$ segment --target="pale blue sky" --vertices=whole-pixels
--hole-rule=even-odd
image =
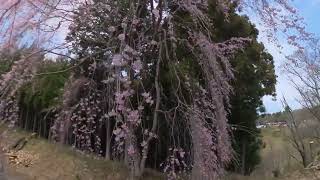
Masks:
[[[282,96],[286,98],[290,106],[296,109],[301,107],[297,100],[299,96],[298,94],[287,79],[285,74],[281,73],[281,68],[279,67],[286,59],[276,50],[275,45],[269,42],[262,37],[259,39],[264,43],[268,50],[274,57],[276,68],[276,73],[278,76],[278,80],[276,88],[277,92],[277,100],[275,101],[272,100],[272,97],[263,97],[264,104],[268,113],[276,112],[283,109],[281,102]],[[300,14],[305,20],[306,23],[306,27],[309,32],[313,33],[317,36],[320,36],[320,0],[295,0],[294,3]],[[286,50],[286,54],[290,54],[290,50]],[[258,27],[259,30],[259,26]]]

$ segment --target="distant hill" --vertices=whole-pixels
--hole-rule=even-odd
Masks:
[[[287,121],[288,119],[288,114],[284,112],[276,112],[278,113],[268,114],[261,115],[257,122],[259,123],[257,124],[264,124],[270,122],[280,122]],[[298,120],[309,120],[316,119],[308,109],[298,109],[293,111],[293,114],[297,121]]]

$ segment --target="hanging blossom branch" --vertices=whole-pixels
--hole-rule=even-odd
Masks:
[[[299,49],[303,49],[305,43],[313,39],[314,39],[313,35],[306,30],[305,25],[304,19],[300,16],[297,9],[291,4],[292,2],[288,0],[259,0],[255,1],[247,0],[234,0],[239,6],[239,10],[249,14],[255,14],[257,18],[258,23],[263,27],[263,30],[266,34],[268,41],[276,43],[279,48],[282,48],[278,40],[278,37],[284,37],[290,45]]]
[[[72,15],[74,15],[74,10],[81,4],[85,2],[90,3],[90,1],[82,0],[60,0],[56,1],[52,0],[47,1],[43,0],[9,0],[0,4],[0,36],[1,48],[5,48],[11,46],[21,39],[21,37],[27,37],[40,45],[48,43],[52,39],[58,36],[65,36],[67,32],[67,29],[71,21]]]
[[[15,61],[10,71],[2,75],[0,79],[0,113],[1,119],[5,120],[10,122],[10,126],[13,126],[18,120],[18,114],[19,110],[16,97],[17,95],[18,89],[24,85],[31,80],[36,71],[39,66],[41,61],[42,55],[37,53],[39,51],[31,49],[29,53],[25,56],[19,57],[22,59]],[[33,56],[36,52],[37,56]]]
[[[194,162],[193,167],[193,178],[202,177],[203,179],[218,178],[222,175],[224,167],[232,158],[231,149],[231,142],[229,138],[229,132],[227,122],[227,111],[224,107],[229,104],[229,95],[232,89],[229,83],[233,76],[232,69],[228,59],[236,52],[244,48],[247,43],[250,42],[250,39],[242,38],[232,39],[223,43],[213,44],[215,43],[210,42],[206,36],[202,34],[196,34],[193,38],[198,48],[200,48],[201,54],[197,59],[202,68],[205,78],[207,86],[202,88],[200,86],[201,93],[198,94],[191,108],[188,112],[190,120],[191,131],[193,143]],[[206,116],[202,118],[201,114],[206,114]]]

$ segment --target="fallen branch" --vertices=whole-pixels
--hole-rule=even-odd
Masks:
[[[30,139],[34,138],[36,135],[36,133],[32,133],[31,135],[27,137],[23,137],[19,139],[18,140],[18,141],[11,146],[10,145],[9,150],[13,150],[18,151],[22,150]]]

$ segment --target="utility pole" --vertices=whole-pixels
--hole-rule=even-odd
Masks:
[[[314,143],[314,141],[310,141],[309,143],[310,151],[310,157],[311,159],[309,160],[313,161],[313,148],[312,150],[313,146],[312,146]]]

